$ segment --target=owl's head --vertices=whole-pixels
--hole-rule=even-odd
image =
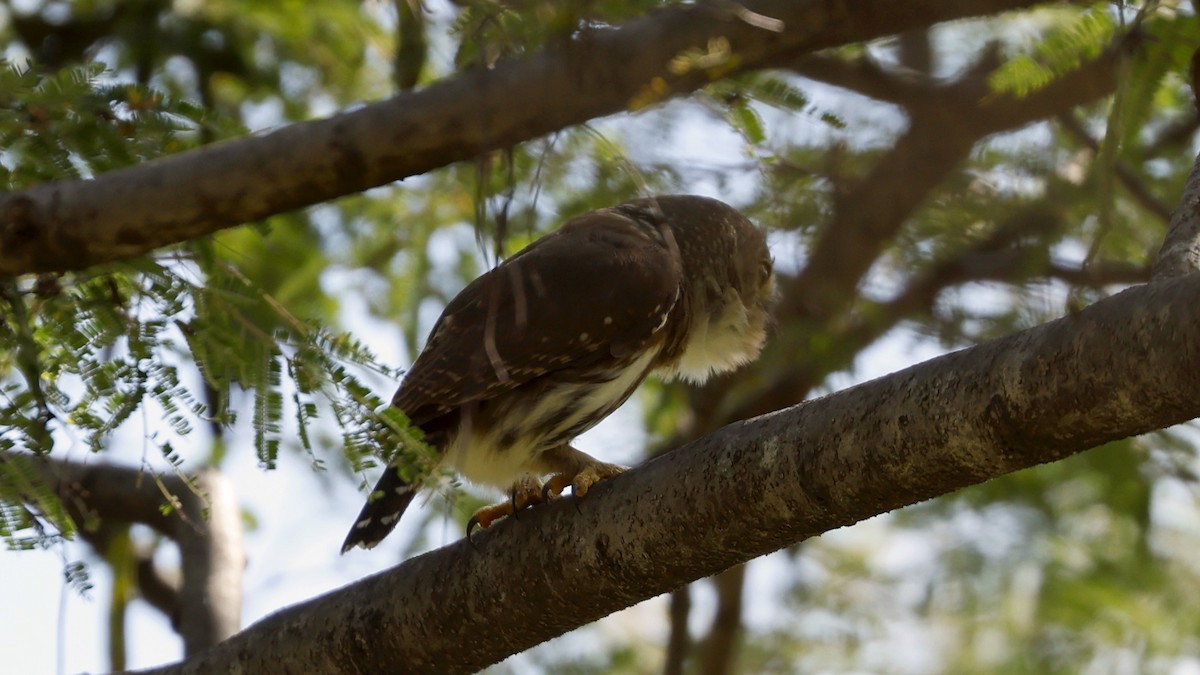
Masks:
[[[775,279],[772,261],[763,232],[735,209],[717,199],[688,195],[669,195],[629,201],[624,207],[651,215],[664,223],[679,251],[683,272],[682,293],[689,317],[678,356],[660,369],[663,373],[699,383],[715,373],[731,370],[755,358],[765,341],[771,303],[775,296]]]

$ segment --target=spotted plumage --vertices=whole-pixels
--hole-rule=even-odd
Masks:
[[[766,303],[773,290],[771,262],[762,233],[735,210],[716,200],[691,196],[666,196],[636,200],[576,217],[469,284],[447,306],[392,401],[423,433],[444,462],[472,482],[512,489],[513,501],[539,502],[541,477],[551,474],[551,495],[569,484],[582,495],[592,483],[624,469],[597,461],[568,444],[621,405],[650,371],[699,382],[716,372],[732,369],[756,356],[765,337]],[[355,546],[372,547],[392,530],[421,483],[404,479],[398,467],[388,467],[343,544],[343,552]],[[510,503],[476,515],[482,526],[513,509]]]

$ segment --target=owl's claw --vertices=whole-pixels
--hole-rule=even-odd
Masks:
[[[549,478],[543,487],[542,494],[544,501],[551,501],[560,497],[563,490],[568,486],[572,488],[572,493],[579,498],[585,497],[593,485],[603,480],[614,477],[626,471],[629,467],[599,462],[595,462],[585,466],[576,473],[556,473]]]
[[[542,498],[544,502],[548,502],[556,500],[561,497],[561,494],[564,489],[572,485],[573,477],[563,473],[559,473],[551,476],[542,487]]]
[[[474,550],[478,550],[478,546],[472,536],[474,529],[480,526],[478,519],[473,515],[468,521],[466,528],[466,538],[468,542]]]
[[[517,520],[519,512],[532,506],[557,500],[567,487],[571,487],[574,495],[579,498],[585,497],[592,486],[598,482],[619,475],[629,467],[593,461],[574,473],[562,472],[554,474],[542,486],[536,478],[527,476],[513,485],[506,501],[480,508],[468,519],[466,536],[470,544],[477,548],[473,535],[476,529],[486,530],[497,520],[509,516]],[[578,498],[575,502],[576,511],[581,510]]]
[[[542,488],[537,479],[532,477],[527,477],[512,485],[508,500],[480,508],[472,515],[467,524],[467,539],[475,546],[472,534],[476,528],[487,529],[496,521],[507,516],[517,517],[518,512],[544,501]]]
[[[518,505],[518,488],[519,484],[515,484],[510,488],[509,501],[512,517],[519,520],[519,512],[523,507]]]
[[[475,529],[486,530],[497,520],[513,513],[513,504],[507,501],[483,507],[477,511],[469,518],[466,528],[466,537],[472,547],[478,549],[478,545],[473,536]]]

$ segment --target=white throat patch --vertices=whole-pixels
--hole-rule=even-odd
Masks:
[[[723,307],[719,315],[706,322],[701,320],[692,326],[687,345],[677,364],[672,367],[662,369],[663,375],[676,377],[697,384],[703,383],[713,374],[732,370],[752,360],[759,353],[764,337],[763,331],[749,331],[749,319],[746,308],[731,288],[722,302]]]

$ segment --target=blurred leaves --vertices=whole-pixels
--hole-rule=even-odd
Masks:
[[[285,432],[285,414],[295,422],[286,431],[313,454],[309,429],[323,406],[331,408],[343,433],[343,449],[357,466],[381,447],[402,447],[398,434],[416,448],[405,421],[375,415],[385,405],[345,365],[366,369],[393,381],[398,375],[350,335],[333,333],[316,321],[332,319],[336,305],[319,289],[320,274],[328,264],[313,233],[301,219],[280,217],[282,235],[268,238],[252,229],[223,234],[215,239],[189,243],[152,256],[72,275],[49,275],[6,281],[0,294],[0,366],[4,395],[0,402],[0,452],[27,451],[49,453],[65,432],[93,452],[104,452],[117,430],[137,415],[159,418],[163,426],[145,438],[171,466],[183,464],[171,440],[191,435],[197,423],[227,425],[235,421],[233,388],[252,392],[254,445],[261,465],[275,466]],[[9,102],[0,118],[0,138],[6,139],[6,187],[15,189],[46,180],[79,178],[128,165],[199,142],[195,131],[205,118],[198,109],[137,85],[105,84],[108,73],[95,64],[47,74],[5,66],[0,73]],[[53,491],[9,462],[0,462],[0,537],[17,549],[71,535],[79,524],[66,517]],[[180,372],[184,365],[199,371],[202,383]],[[297,307],[309,318],[300,320],[286,305]],[[296,408],[285,411],[285,396]]]
[[[1067,73],[1089,60],[1096,58],[1111,42],[1117,28],[1114,13],[1109,3],[1094,3],[1091,7],[1066,20],[1060,21],[1039,35],[1037,44],[1031,53],[1017,54],[991,75],[990,84],[998,92],[1010,92],[1023,97],[1045,86],[1054,79]]]

